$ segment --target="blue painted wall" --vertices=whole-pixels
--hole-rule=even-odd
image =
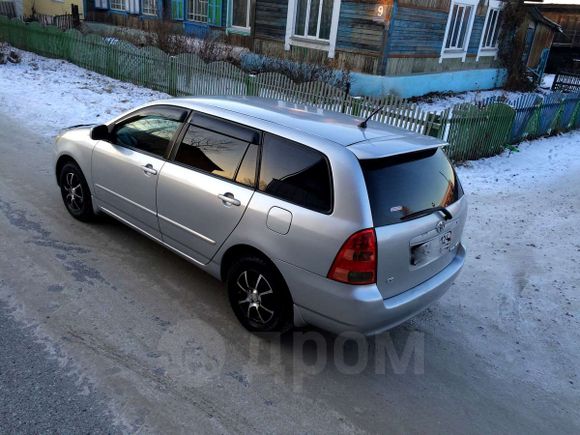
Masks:
[[[502,69],[479,69],[427,74],[417,74],[406,76],[377,76],[358,73],[351,73],[351,95],[380,97],[393,94],[406,98],[425,95],[434,92],[459,92],[491,89],[503,86],[506,76],[506,71]]]
[[[432,10],[403,7],[399,6],[395,10],[392,18],[389,38],[388,43],[387,56],[392,55],[435,55],[439,56],[443,42],[448,17],[448,13],[438,10]]]

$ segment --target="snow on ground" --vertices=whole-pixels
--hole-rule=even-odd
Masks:
[[[511,101],[518,99],[524,93],[507,91],[500,89],[495,90],[473,91],[455,94],[447,94],[423,97],[418,100],[418,104],[424,111],[437,112],[450,108],[456,104],[465,103],[474,103],[482,101],[492,97],[501,97]],[[551,93],[551,87],[556,76],[551,74],[544,76],[541,86],[535,91],[539,95],[545,95]]]
[[[501,97],[511,101],[515,100],[522,96],[524,93],[507,91],[500,89],[495,90],[479,91],[473,91],[456,94],[446,95],[439,95],[431,97],[424,97],[419,100],[418,104],[424,111],[437,112],[450,108],[456,104],[467,103],[477,103],[492,97]],[[535,92],[539,95],[544,95],[551,92],[548,88],[541,87]]]
[[[552,179],[559,174],[569,172],[580,172],[580,131],[574,131],[567,134],[521,143],[517,152],[505,151],[502,155],[480,160],[467,162],[458,168],[459,175],[465,180],[479,191],[499,191],[509,189],[526,189],[530,184],[539,183]]]
[[[544,89],[551,89],[554,81],[555,79],[555,74],[546,74],[543,76],[541,88],[542,87]]]
[[[22,63],[0,65],[0,85],[2,89],[0,96],[0,106],[11,105],[10,111],[21,119],[26,119],[30,126],[40,132],[43,136],[54,137],[61,128],[79,124],[104,122],[133,107],[155,99],[169,98],[169,95],[110,78],[84,69],[65,61],[45,58],[29,52],[19,51],[22,55]],[[43,107],[42,116],[39,116],[39,105]]]

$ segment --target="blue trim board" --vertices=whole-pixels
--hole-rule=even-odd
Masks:
[[[377,76],[359,73],[351,73],[351,86],[350,91],[352,95],[380,97],[392,94],[405,98],[420,96],[434,92],[460,92],[492,89],[500,87],[504,84],[506,77],[506,69],[474,69],[440,73],[420,74],[405,76]]]
[[[394,0],[391,12],[388,31],[386,38],[387,38],[386,43],[383,48],[383,56],[381,68],[381,72],[384,74],[386,71],[389,55],[391,51],[391,46],[393,30],[394,25],[397,13],[398,13],[398,0]]]

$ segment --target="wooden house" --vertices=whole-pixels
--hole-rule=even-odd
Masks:
[[[243,46],[260,55],[320,63],[330,62],[338,67],[347,68],[357,73],[372,76],[364,84],[361,93],[395,92],[405,96],[419,93],[491,88],[501,85],[502,75],[497,58],[502,12],[504,1],[500,0],[84,0],[87,19],[96,21],[145,27],[149,19],[167,19],[195,36],[203,36],[212,31],[226,32],[236,44]],[[549,49],[548,38],[544,42]]]

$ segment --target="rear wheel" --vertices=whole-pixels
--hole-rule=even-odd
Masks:
[[[227,284],[230,303],[236,316],[245,328],[253,332],[284,332],[292,326],[292,301],[287,286],[277,270],[266,261],[258,257],[249,257],[239,261],[230,268],[227,278]]]
[[[91,194],[85,178],[80,168],[76,163],[70,162],[63,166],[59,175],[61,194],[63,201],[68,212],[75,218],[82,221],[88,221],[93,220],[95,216],[92,203]]]

